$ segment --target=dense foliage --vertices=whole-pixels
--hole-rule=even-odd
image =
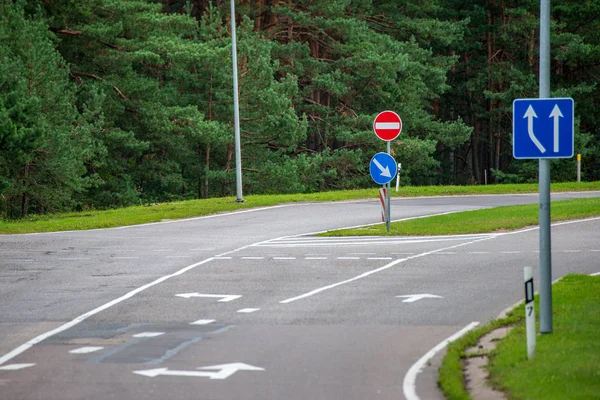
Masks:
[[[374,115],[388,108],[403,116],[403,135],[392,143],[392,153],[403,165],[401,178],[404,184],[484,183],[484,170],[490,181],[515,182],[536,180],[537,162],[512,160],[511,133],[511,107],[513,98],[537,97],[537,34],[539,2],[532,0],[239,0],[236,5],[244,193],[296,193],[372,186],[368,171],[368,159],[386,146],[371,133]],[[59,210],[111,207],[169,200],[231,195],[235,187],[230,23],[228,0],[0,0],[0,213],[8,218]],[[600,62],[599,26],[600,0],[553,0],[552,85],[554,96],[572,96],[576,100],[577,125],[576,150],[584,156],[584,179],[600,179],[600,138],[595,107],[600,93],[596,85]],[[575,176],[574,160],[559,160],[553,167],[553,180],[570,180]]]

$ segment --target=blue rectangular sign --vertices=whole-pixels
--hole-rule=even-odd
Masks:
[[[548,98],[544,99],[516,99],[513,103],[513,156],[517,159],[531,159],[572,158],[574,153],[574,102],[572,98]]]

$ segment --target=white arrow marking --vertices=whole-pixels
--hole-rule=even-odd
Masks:
[[[202,294],[195,292],[197,293],[192,293],[176,294],[177,297],[188,298],[188,299],[193,297],[210,298],[222,298],[217,302],[228,302],[239,298],[243,296],[239,295],[231,295],[209,294]]]
[[[425,298],[443,298],[440,296],[428,294],[416,294],[414,295],[407,295],[395,296],[398,298],[406,298],[403,302],[411,303]]]
[[[264,371],[264,369],[243,363],[235,363],[226,364],[210,366],[198,368],[204,370],[219,370],[214,372],[202,371],[174,370],[170,370],[167,368],[158,368],[154,369],[133,371],[133,373],[149,377],[168,376],[205,377],[211,379],[225,379],[232,375],[238,371]]]
[[[554,118],[554,149],[553,149],[555,153],[559,152],[559,119],[560,117],[564,117],[560,109],[556,103],[550,115],[551,118]]]
[[[375,157],[373,160],[373,161],[377,167],[380,171],[380,175],[381,175],[385,177],[391,177],[391,174],[388,166],[385,167],[385,168],[381,165]]]
[[[537,118],[537,116],[531,105],[529,105],[529,106],[525,113],[523,118],[528,118],[528,133],[530,138],[539,150],[541,153],[545,153],[547,151],[535,136],[533,130],[533,118]]]

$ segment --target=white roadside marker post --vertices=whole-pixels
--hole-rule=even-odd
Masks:
[[[533,270],[532,266],[525,266],[524,271],[525,297],[526,330],[527,346],[527,351],[528,359],[532,359],[535,355],[536,343],[535,314],[534,299]]]

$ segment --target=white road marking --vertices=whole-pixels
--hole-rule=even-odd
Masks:
[[[489,236],[484,238],[444,248],[422,253],[412,256],[395,260],[381,267],[364,273],[349,279],[316,289],[298,296],[286,299],[280,302],[281,304],[285,304],[309,297],[330,289],[346,284],[362,279],[371,275],[385,270],[405,261],[414,259],[441,252],[447,250],[464,246],[483,241],[493,238],[493,236]]]
[[[165,256],[165,258],[190,258],[193,256],[183,255],[176,255],[172,256]]]
[[[523,252],[521,251],[501,251],[500,254],[520,254]]]
[[[98,351],[104,349],[104,347],[94,346],[90,346],[86,347],[83,347],[69,351],[69,353],[74,354],[86,354]]]
[[[197,377],[203,377],[211,379],[225,379],[239,371],[264,371],[264,368],[257,367],[243,363],[238,362],[234,363],[202,367],[198,368],[198,369],[206,371],[188,370],[170,370],[167,368],[160,368],[145,370],[132,371],[133,373],[153,378],[161,375],[172,376]],[[211,373],[205,370],[218,370]]]
[[[170,249],[154,249],[151,251],[156,252],[167,252],[172,250]]]
[[[561,252],[566,253],[578,253],[582,251],[580,250],[564,250]]]
[[[91,258],[60,258],[59,261],[72,261],[87,260],[91,260]]]
[[[593,273],[589,275],[593,276],[600,276],[600,272],[596,272],[598,273]]]
[[[439,252],[435,254],[442,255],[454,255],[458,253],[456,252]]]
[[[212,323],[216,321],[217,320],[211,319],[203,319],[190,323],[190,325],[207,325]]]
[[[1,365],[26,351],[33,346],[57,334],[67,330],[77,325],[87,319],[105,310],[126,300],[147,289],[157,285],[169,279],[183,274],[197,267],[214,260],[212,257],[184,268],[172,274],[163,276],[157,279],[152,282],[135,289],[120,297],[79,316],[72,320],[52,330],[37,336],[6,354],[0,358],[0,365]]]
[[[273,257],[273,260],[294,260],[297,258],[295,257]]]
[[[360,260],[360,257],[345,256],[341,256],[336,258],[339,260]]]
[[[31,367],[37,365],[34,363],[24,363],[20,364],[11,364],[3,366],[0,366],[0,370],[6,370],[4,371],[14,370],[18,370]]]
[[[467,254],[477,255],[486,254],[490,254],[490,252],[488,251],[474,251],[470,252],[467,252]]]
[[[177,294],[174,296],[179,297],[186,298],[186,299],[199,297],[197,298],[219,298],[221,299],[217,301],[219,302],[229,302],[237,299],[243,297],[240,295],[234,295],[212,294],[203,294],[196,292],[194,293],[187,293]]]
[[[426,298],[443,298],[442,296],[427,294],[417,294],[413,295],[405,295],[395,296],[395,297],[400,298],[404,298],[406,299],[402,302],[409,303],[415,302],[417,301]]]
[[[260,310],[260,308],[245,308],[237,311],[239,313],[252,313]]]
[[[141,333],[140,333],[132,335],[132,337],[139,338],[149,338],[161,336],[165,334],[165,332],[143,332]]]
[[[392,260],[392,257],[368,257],[367,260]]]
[[[326,260],[329,258],[327,257],[305,257],[305,260]]]
[[[593,250],[588,250],[591,252],[600,252],[600,249],[591,249]]]
[[[404,379],[403,384],[403,393],[407,400],[420,400],[416,392],[416,380],[417,376],[430,359],[432,359],[439,351],[443,349],[451,342],[457,339],[478,325],[480,322],[472,322],[467,326],[441,342],[419,359],[416,363],[411,366]]]
[[[133,256],[127,257],[128,256],[123,256],[121,257],[112,257],[112,259],[138,259],[141,258],[137,256]]]
[[[265,258],[263,257],[247,256],[243,256],[245,257],[240,257],[244,260],[262,260]]]
[[[215,256],[214,259],[217,260],[230,260],[234,257],[224,256]]]

